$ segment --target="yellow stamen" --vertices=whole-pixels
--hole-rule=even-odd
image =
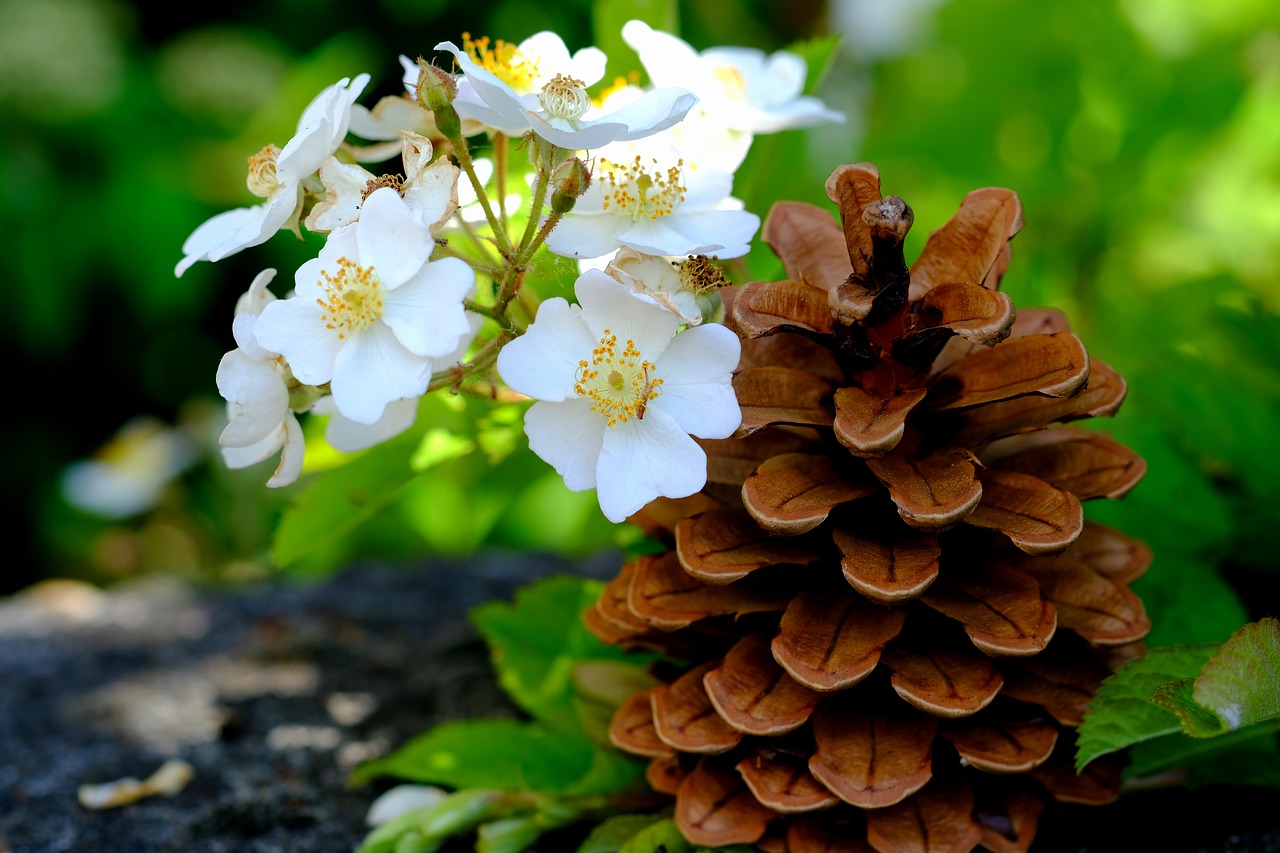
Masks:
[[[521,95],[534,92],[534,83],[539,77],[538,63],[522,54],[516,45],[500,39],[493,42],[491,49],[489,37],[485,36],[472,40],[470,33],[462,33],[463,48],[474,62],[500,79]]]
[[[365,329],[381,317],[384,309],[385,289],[373,268],[359,266],[345,256],[337,261],[338,269],[336,273],[322,272],[321,286],[325,291],[325,295],[315,300],[324,311],[324,320],[328,329],[337,331],[339,339],[345,339],[348,334]]]
[[[664,380],[655,376],[656,365],[643,359],[633,340],[627,340],[620,351],[617,336],[605,328],[598,345],[593,349],[590,360],[581,360],[575,379],[575,394],[592,400],[591,409],[604,417],[609,428],[634,419],[643,419],[648,403],[659,395]]]
[[[645,169],[641,158],[638,154],[631,163],[624,165],[601,159],[602,173],[603,209],[607,211],[613,208],[625,215],[630,215],[633,221],[645,217],[655,220],[672,214],[684,199],[686,190],[681,175],[682,160],[663,171],[657,168],[657,160],[652,161],[656,169],[651,172]]]

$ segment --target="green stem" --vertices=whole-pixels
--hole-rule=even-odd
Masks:
[[[479,261],[452,248],[445,243],[437,243],[437,251],[446,256],[459,259],[468,264],[475,271],[497,281],[501,274],[498,268],[490,263]]]
[[[490,318],[502,325],[506,326],[507,322],[504,316],[495,311],[493,307],[481,304],[471,299],[464,299],[464,308],[468,311]]]
[[[498,200],[498,216],[504,234],[508,227],[506,207],[506,189],[509,154],[508,149],[508,138],[504,133],[495,133],[493,138],[496,185]]]
[[[461,167],[467,175],[475,190],[479,201],[502,254],[508,257],[512,252],[512,247],[508,235],[495,216],[493,209],[483,185],[476,174],[473,162],[464,139],[459,136],[457,139],[450,139],[455,155]]]

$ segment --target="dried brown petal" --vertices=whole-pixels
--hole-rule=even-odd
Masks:
[[[830,426],[834,416],[830,403],[832,388],[825,380],[805,371],[781,367],[757,367],[742,370],[734,375],[733,383],[743,415],[742,424],[735,435],[740,437],[772,424],[792,424],[806,426]]]
[[[1149,631],[1151,626],[1140,599],[1125,585],[1095,571],[1088,565],[1064,556],[1049,559],[1033,559],[1021,561],[1019,565],[1039,582],[1043,593],[1058,609],[1058,623],[1097,645],[1123,645],[1142,639]]]
[[[645,690],[635,694],[622,704],[613,715],[609,730],[610,741],[621,750],[633,754],[651,758],[671,754],[672,748],[658,737],[654,724],[651,703],[651,690]]]
[[[775,427],[758,431],[742,438],[716,439],[695,439],[708,455],[708,482],[725,484],[740,487],[762,462],[778,454],[811,450],[817,446],[817,442],[813,436],[805,435],[809,430],[801,428]]]
[[[712,846],[753,843],[762,837],[777,814],[757,801],[739,775],[727,769],[722,769],[704,758],[681,783],[677,793],[675,820],[682,834],[693,844]]]
[[[1005,439],[988,446],[982,454],[982,461],[992,467],[1032,475],[1058,488],[1070,491],[1080,500],[1103,498],[1117,499],[1124,496],[1140,481],[1146,470],[1146,464],[1137,454],[1101,433],[1067,426],[1058,426]]]
[[[823,289],[801,281],[784,280],[780,281],[756,281],[738,288],[729,316],[734,327],[745,338],[755,338],[782,332],[805,332],[831,334],[836,326],[828,305],[827,294]]]
[[[921,788],[932,777],[931,758],[933,741],[937,726],[935,718],[907,713],[896,707],[890,712],[875,709],[844,694],[821,703],[814,712],[812,727],[818,751],[810,758],[809,767],[814,776],[845,802],[864,808],[878,809],[898,802]]]
[[[1060,398],[1031,395],[990,404],[958,413],[957,430],[950,440],[958,445],[975,446],[997,438],[1042,428],[1055,422],[1114,415],[1127,393],[1127,386],[1122,378],[1107,365],[1093,360],[1090,367],[1089,379],[1084,389],[1072,397]]]
[[[1080,537],[1062,556],[1081,562],[1118,583],[1128,584],[1140,577],[1150,566],[1152,559],[1151,551],[1145,544],[1109,527],[1092,522],[1086,522]]]
[[[865,839],[865,823],[860,812],[851,812],[860,819],[855,823],[831,820],[832,811],[800,817],[789,822],[786,839],[790,853],[875,853],[874,849]]]
[[[974,802],[973,793],[967,785],[955,781],[931,785],[916,795],[891,807],[867,812],[867,840],[879,853],[967,853],[981,841],[982,831],[972,814]]]
[[[867,464],[872,473],[885,484],[904,521],[915,527],[928,530],[943,528],[962,520],[977,506],[982,496],[982,487],[976,478],[975,466],[968,451],[953,447],[938,449],[924,458],[889,456],[868,459]]]
[[[804,539],[775,537],[763,530],[743,511],[715,510],[682,520],[676,527],[676,552],[682,566],[687,573],[710,584],[723,585],[741,579],[751,572],[772,565],[808,565],[821,558],[823,554]]]
[[[692,769],[685,766],[685,761],[680,754],[672,752],[651,759],[646,769],[645,778],[649,785],[657,792],[674,796],[677,792],[680,784]]]
[[[878,538],[842,528],[832,531],[833,540],[842,553],[841,568],[848,583],[868,598],[883,603],[896,603],[918,597],[938,577],[940,550],[935,536],[925,534],[895,536],[891,538]]]
[[[926,396],[927,388],[907,389],[887,396],[872,394],[856,386],[841,387],[834,394],[835,412],[834,431],[838,440],[856,456],[879,456],[893,449],[902,438],[906,418],[911,411]]]
[[[1080,726],[1089,703],[1103,679],[1112,671],[1086,650],[1071,646],[1061,653],[1055,653],[1056,641],[1046,653],[1027,658],[1015,665],[1008,665],[1003,668],[1005,679],[1004,696],[1041,706],[1061,724],[1072,728]]]
[[[791,536],[807,532],[821,524],[835,507],[880,492],[879,484],[862,469],[847,467],[840,470],[831,456],[797,453],[788,453],[775,456],[762,463],[743,485],[742,496],[744,506],[761,527],[772,533]]]
[[[949,329],[962,338],[985,347],[993,346],[1009,337],[1015,314],[1014,304],[1007,295],[972,282],[958,281],[937,285],[927,292],[921,301],[919,311],[919,327],[925,329]]]
[[[851,271],[842,229],[828,210],[803,202],[784,201],[775,203],[767,215],[761,231],[762,239],[782,261],[788,278],[804,282],[827,291],[844,281]]]
[[[947,718],[971,715],[987,706],[1002,688],[1003,680],[991,659],[971,648],[927,647],[913,643],[911,646],[896,645],[886,650],[882,657],[883,664],[894,672],[890,683],[901,698],[927,713]]]
[[[921,254],[910,270],[912,300],[916,299],[937,285],[959,281],[980,283],[986,281],[1007,243],[1023,227],[1024,221],[1020,200],[1014,191],[998,188],[984,188],[969,193],[954,216],[941,228],[930,235]]]
[[[826,191],[829,198],[836,204],[840,211],[848,257],[854,274],[860,276],[868,273],[872,251],[871,232],[863,218],[863,213],[867,206],[881,199],[880,178],[877,168],[871,163],[859,163],[841,165],[826,180]]]
[[[628,590],[628,608],[652,627],[672,632],[709,616],[783,610],[789,598],[788,591],[771,584],[751,584],[750,579],[724,587],[710,586],[688,575],[683,569],[675,552],[669,552],[659,556],[645,555],[636,561],[634,578]]]
[[[1090,367],[1087,353],[1080,339],[1071,332],[1013,338],[991,348],[979,350],[935,376],[928,403],[933,409],[944,410],[980,406],[1032,394],[1054,397],[1069,397],[1077,393],[1089,378]]]
[[[796,729],[808,720],[821,695],[794,680],[775,661],[771,653],[769,639],[760,634],[751,634],[743,638],[729,650],[720,666],[707,673],[703,681],[706,692],[720,717],[730,726],[744,733],[763,736],[777,736]]]
[[[685,752],[705,754],[716,754],[728,751],[741,742],[742,734],[727,725],[717,714],[703,685],[703,677],[716,666],[718,662],[712,661],[690,670],[669,685],[655,687],[650,692],[653,725],[658,738],[669,747]]]
[[[1090,805],[1105,805],[1115,801],[1119,796],[1121,780],[1121,769],[1125,759],[1118,754],[1104,755],[1092,761],[1077,775],[1072,758],[1075,751],[1074,738],[1062,738],[1050,759],[1032,770],[1030,775],[1044,786],[1057,801]]]
[[[808,770],[806,758],[763,745],[738,763],[735,767],[758,801],[777,812],[788,813],[808,812],[832,806],[840,802],[827,788],[817,781]]]
[[[986,469],[977,474],[983,490],[981,503],[964,521],[970,525],[998,531],[1009,537],[1015,546],[1031,555],[1061,552],[1077,539],[1084,527],[1083,509],[1078,499],[1070,492],[1052,486],[1036,477],[1011,471]]]
[[[811,588],[798,595],[788,606],[781,620],[779,632],[772,642],[773,658],[802,684],[819,691],[841,690],[858,682],[873,670],[886,644],[899,634],[905,614],[901,609],[876,605],[853,593]]]
[[[943,573],[940,579],[920,598],[928,606],[961,623],[974,645],[988,654],[998,656],[1034,655],[1044,650],[1056,630],[1056,612],[1054,606],[1042,597],[1038,582],[1026,573],[1008,564],[996,562],[985,565],[957,567]]]
[[[1053,751],[1059,735],[1058,726],[1030,706],[1016,706],[1012,709],[1003,708],[954,722],[943,728],[940,734],[951,742],[965,763],[985,772],[996,773],[1020,773],[1025,772],[1045,762]]]
[[[980,808],[975,810],[975,817],[982,829],[982,846],[993,853],[1026,853],[1035,835],[1039,816],[1044,806],[1041,799],[1024,790],[1014,790],[1006,793],[1003,798],[1003,812],[986,811]]]

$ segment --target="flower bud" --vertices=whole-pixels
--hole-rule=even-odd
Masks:
[[[581,160],[575,157],[558,166],[552,176],[553,192],[551,198],[551,207],[554,213],[565,214],[572,210],[577,198],[583,195],[591,184],[591,172]]]
[[[416,96],[419,102],[424,108],[433,112],[450,106],[457,96],[457,84],[451,74],[419,57],[417,61],[419,68],[419,75],[416,91]]]

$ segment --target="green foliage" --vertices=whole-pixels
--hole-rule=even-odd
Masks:
[[[1122,667],[1102,684],[1090,705],[1079,732],[1076,763],[1079,770],[1100,755],[1137,744],[1150,743],[1135,753],[1128,775],[1140,775],[1190,763],[1201,779],[1227,778],[1273,785],[1280,779],[1273,762],[1258,760],[1258,756],[1276,753],[1275,731],[1280,730],[1280,621],[1269,618],[1242,627],[1224,644],[1157,649]]]
[[[603,51],[609,59],[603,83],[609,86],[617,76],[625,76],[632,71],[641,71],[638,56],[622,39],[621,32],[623,26],[627,21],[635,19],[643,21],[655,29],[679,35],[679,27],[676,0],[594,0],[592,7],[592,21],[593,43]]]
[[[644,831],[661,822],[671,823],[665,815],[634,814],[613,816],[596,825],[575,853],[619,853],[628,842]]]

